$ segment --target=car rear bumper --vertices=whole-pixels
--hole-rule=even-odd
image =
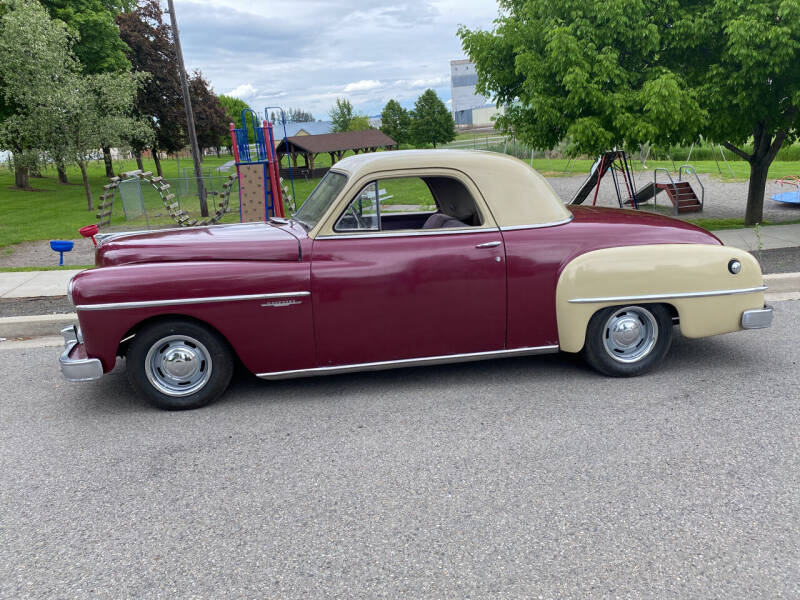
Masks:
[[[773,307],[766,305],[761,309],[747,310],[742,314],[741,325],[743,329],[757,329],[766,328],[771,325],[773,317]]]
[[[101,378],[103,374],[103,369],[100,360],[95,358],[88,358],[80,336],[80,332],[74,325],[61,330],[65,343],[65,350],[61,355],[59,361],[62,374],[67,381],[74,382],[79,382],[95,380]]]

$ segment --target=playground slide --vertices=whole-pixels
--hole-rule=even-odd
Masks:
[[[600,156],[597,161],[593,165],[589,176],[573,197],[569,204],[579,205],[583,203],[597,185],[598,181],[603,177],[612,165],[614,160],[618,154],[615,150],[611,152],[607,152]]]

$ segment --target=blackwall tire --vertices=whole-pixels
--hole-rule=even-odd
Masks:
[[[619,377],[629,377],[641,375],[659,366],[668,352],[672,341],[672,316],[668,308],[659,304],[608,307],[603,309],[593,315],[588,325],[584,350],[584,357],[588,364],[598,371],[608,376]]]
[[[132,385],[156,407],[167,410],[184,410],[202,407],[218,399],[227,388],[233,372],[234,362],[231,350],[225,340],[213,330],[193,321],[177,319],[157,322],[142,328],[130,342],[126,356],[128,378]]]

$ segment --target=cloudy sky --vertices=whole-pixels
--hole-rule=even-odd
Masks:
[[[175,0],[187,70],[199,68],[211,82],[216,92],[239,96],[260,113],[269,104],[310,110],[319,121],[325,118],[336,97],[348,97],[357,109],[369,115],[379,114],[385,102],[393,97],[409,108],[425,88],[433,88],[443,100],[450,101],[449,60],[465,58],[455,31],[462,24],[470,28],[490,29],[498,10],[495,0],[410,0],[403,2],[384,0],[285,0],[281,2],[257,0]]]

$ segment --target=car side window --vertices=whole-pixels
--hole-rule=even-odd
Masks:
[[[334,227],[336,232],[371,231],[398,231],[477,227],[483,225],[483,220],[471,194],[462,182],[452,177],[434,176],[389,178],[371,181],[362,188],[339,218]]]

